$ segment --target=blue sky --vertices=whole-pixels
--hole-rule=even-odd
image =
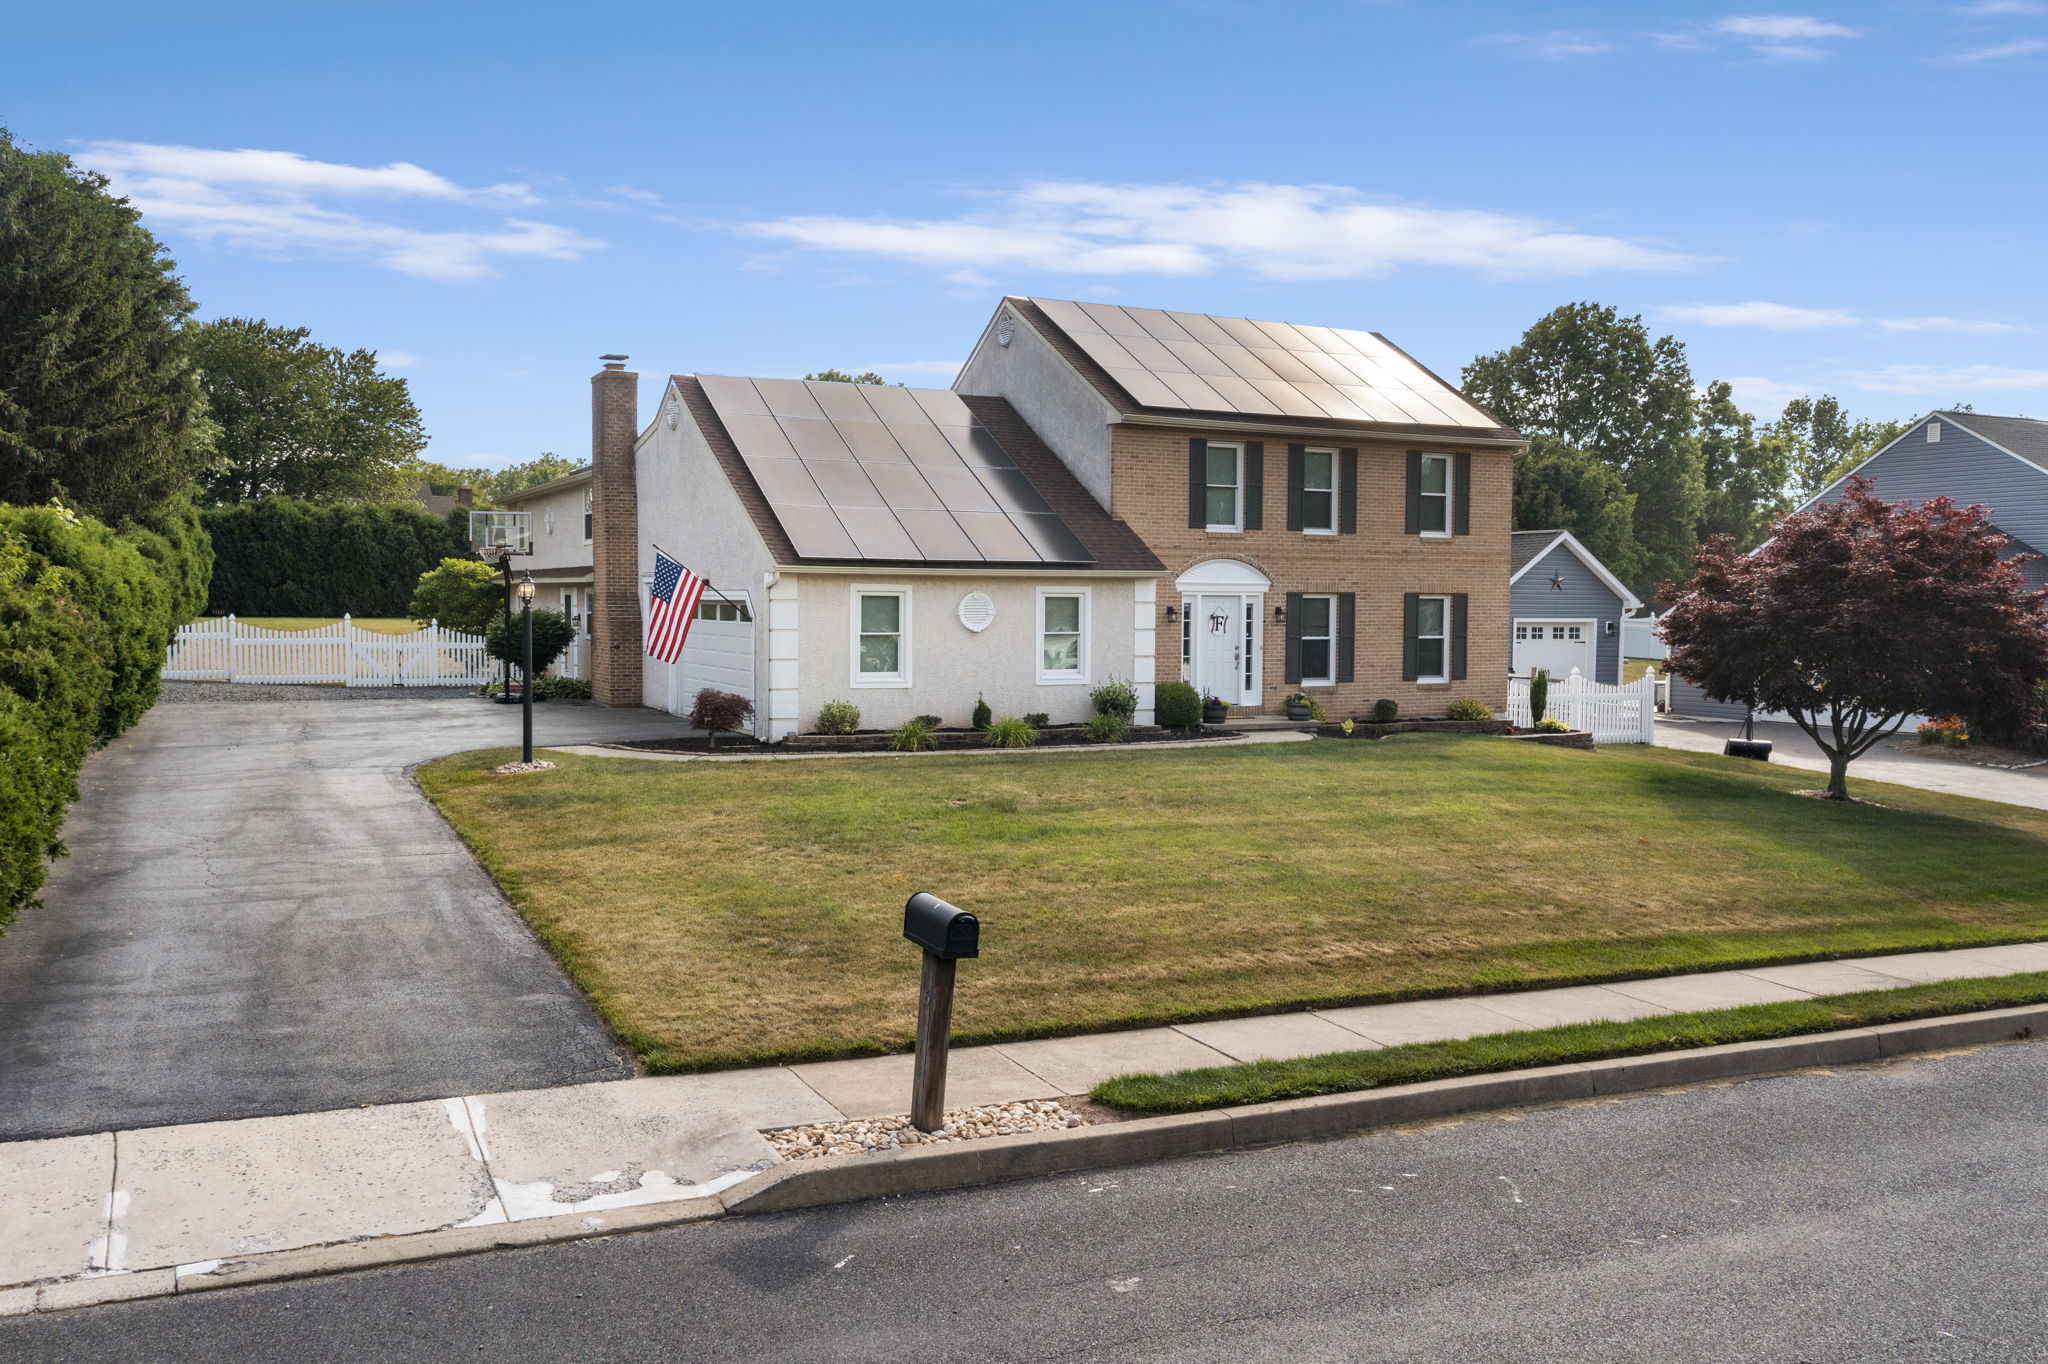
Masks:
[[[2048,192],[2038,150],[2048,104],[2048,0],[1742,5],[1351,0],[896,4],[346,5],[93,6],[89,28],[62,6],[11,17],[0,119],[20,139],[106,171],[144,206],[206,316],[251,314],[379,353],[412,383],[439,461],[502,464],[543,450],[587,454],[587,377],[601,351],[626,351],[640,371],[787,374],[835,365],[943,386],[1004,292],[1106,300],[1380,330],[1448,377],[1562,301],[1612,302],[1687,341],[1698,378],[1728,378],[1765,415],[1792,393],[1833,391],[1855,415],[1900,416],[1955,401],[2002,413],[2048,411],[2048,274],[2040,268]]]

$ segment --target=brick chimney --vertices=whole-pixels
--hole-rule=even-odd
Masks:
[[[635,460],[638,374],[625,368],[625,355],[604,355],[602,369],[592,377],[593,601],[593,694],[596,701],[607,705],[638,706],[642,704],[642,638]]]

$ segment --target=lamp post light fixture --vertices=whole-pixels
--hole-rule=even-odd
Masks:
[[[529,573],[522,573],[517,586],[517,594],[521,603],[522,623],[522,763],[533,763],[533,730],[532,719],[533,689],[533,634],[532,611],[536,588]]]

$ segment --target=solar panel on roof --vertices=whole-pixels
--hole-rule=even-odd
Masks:
[[[704,391],[800,557],[911,562],[1088,563],[1095,558],[1058,516],[999,441],[955,392],[806,381],[699,376]]]
[[[1030,300],[1141,406],[1186,410],[1322,418],[1393,424],[1493,427],[1497,424],[1457,392],[1383,339],[1371,333],[1336,328],[1049,299]]]

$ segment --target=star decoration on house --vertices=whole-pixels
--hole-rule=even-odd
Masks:
[[[1563,591],[1565,588],[1565,581],[1560,573],[1554,573],[1550,580],[1550,588],[1554,591]]]

